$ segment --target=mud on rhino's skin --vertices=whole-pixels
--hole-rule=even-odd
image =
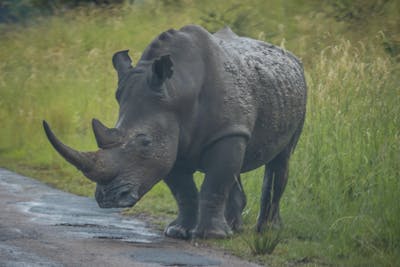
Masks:
[[[168,185],[177,202],[179,210],[177,219],[170,223],[165,230],[165,235],[177,238],[202,237],[224,237],[239,229],[242,223],[241,213],[247,203],[240,179],[240,173],[266,165],[257,228],[259,232],[268,222],[280,226],[279,203],[288,178],[288,162],[302,131],[306,108],[306,83],[301,62],[288,51],[261,41],[238,36],[227,27],[212,35],[200,26],[189,25],[177,30],[172,29],[162,33],[149,44],[135,66],[126,50],[115,53],[112,60],[118,75],[116,98],[119,104],[119,117],[114,128],[108,128],[97,119],[93,119],[92,124],[99,150],[94,152],[79,152],[65,145],[58,140],[45,120],[43,124],[47,136],[54,148],[69,162],[82,171],[84,175],[97,183],[95,197],[100,207],[107,208],[132,206],[161,179]],[[199,170],[206,174],[199,193],[193,181],[193,173]]]

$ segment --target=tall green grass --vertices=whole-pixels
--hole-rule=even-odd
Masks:
[[[310,89],[308,117],[303,135],[292,164],[291,173],[292,177],[286,197],[291,200],[284,211],[291,215],[288,224],[294,225],[289,227],[301,237],[310,240],[323,241],[327,245],[320,249],[330,255],[346,259],[355,256],[364,264],[369,264],[372,257],[386,265],[395,265],[399,263],[400,235],[400,207],[397,200],[400,187],[399,173],[400,151],[400,105],[400,83],[398,78],[399,70],[394,68],[390,58],[380,55],[376,48],[367,47],[362,43],[356,45],[344,40],[323,50],[308,73],[308,81]]]
[[[116,78],[111,62],[111,56],[116,51],[129,48],[132,59],[137,60],[145,47],[158,33],[169,28],[178,28],[188,23],[199,23],[213,31],[227,23],[242,34],[282,45],[301,57],[304,62],[309,90],[307,118],[303,134],[291,161],[290,178],[281,205],[285,229],[280,236],[281,241],[271,255],[250,257],[265,263],[275,265],[302,265],[398,266],[400,262],[400,206],[397,201],[400,190],[400,72],[398,55],[385,52],[387,45],[395,48],[400,33],[393,25],[399,24],[397,1],[391,1],[379,15],[370,16],[366,21],[349,22],[337,21],[314,1],[271,1],[267,4],[260,0],[224,1],[182,1],[175,5],[165,5],[157,1],[143,1],[136,4],[104,9],[79,8],[56,16],[36,19],[31,25],[0,25],[0,165],[28,174],[62,189],[84,195],[93,195],[93,184],[58,156],[49,145],[41,128],[41,120],[46,119],[60,138],[71,146],[86,150],[96,148],[90,125],[91,118],[97,117],[111,127],[117,119],[118,107],[114,97]],[[249,203],[244,211],[245,231],[231,239],[216,242],[218,245],[246,258],[253,254],[247,237],[252,235],[257,214],[263,170],[259,169],[242,176]],[[175,216],[176,208],[168,189],[160,182],[130,213],[145,212],[168,221]],[[199,173],[196,181],[201,182],[202,178]]]

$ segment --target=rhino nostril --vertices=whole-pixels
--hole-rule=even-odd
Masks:
[[[132,201],[136,201],[138,200],[138,196],[134,193],[129,190],[125,191],[124,191],[120,193],[119,193],[118,197],[120,198],[118,199],[123,199]]]
[[[135,205],[139,198],[138,199],[137,195],[129,191],[124,191],[118,194],[118,203],[119,207],[130,207],[134,205]]]

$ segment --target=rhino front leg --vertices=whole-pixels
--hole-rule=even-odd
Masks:
[[[247,141],[243,137],[237,136],[222,139],[210,147],[204,154],[202,160],[202,166],[205,172],[205,179],[202,185],[200,193],[198,223],[192,233],[193,237],[202,238],[223,238],[231,234],[232,231],[227,222],[225,217],[226,203],[230,192],[235,182],[235,177],[239,177],[240,172]]]
[[[178,217],[167,226],[164,232],[166,236],[174,238],[182,239],[186,239],[190,238],[190,231],[195,227],[197,219],[198,205],[198,192],[195,184],[193,180],[193,173],[189,172],[185,172],[173,171],[168,177],[164,179],[164,180],[170,189],[176,200],[179,210]]]

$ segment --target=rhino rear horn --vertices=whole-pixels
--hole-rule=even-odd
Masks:
[[[112,58],[113,65],[118,74],[119,79],[131,69],[132,69],[132,61],[128,54],[129,50],[124,50],[115,53]]]
[[[111,129],[107,127],[97,119],[93,119],[92,122],[92,126],[95,137],[98,147],[104,149],[109,148],[116,145],[120,143],[121,139],[121,134],[118,129],[112,128]]]

